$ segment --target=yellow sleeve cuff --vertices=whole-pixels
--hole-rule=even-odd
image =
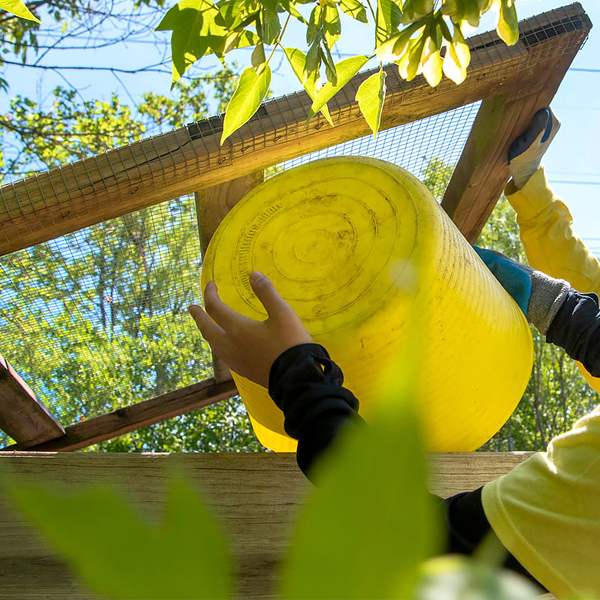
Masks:
[[[505,194],[509,202],[517,213],[519,222],[524,223],[535,218],[543,212],[553,201],[557,200],[548,184],[543,166],[538,169],[521,189],[517,188],[513,180],[510,180],[505,189]]]

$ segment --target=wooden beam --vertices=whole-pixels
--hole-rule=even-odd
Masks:
[[[236,599],[275,599],[278,567],[289,546],[295,520],[303,505],[310,487],[296,465],[295,456],[288,454],[145,454],[97,453],[44,454],[16,453],[0,453],[0,468],[8,468],[26,482],[46,482],[61,486],[72,493],[83,486],[95,484],[117,486],[135,503],[135,508],[152,523],[160,522],[164,508],[166,479],[174,466],[185,474],[187,480],[198,486],[220,520],[231,543],[237,579]],[[47,600],[93,600],[93,596],[82,587],[64,561],[11,506],[8,500],[0,494],[0,596],[5,600],[36,600],[42,597]],[[476,488],[507,472],[531,453],[458,453],[434,456],[431,472],[431,490],[444,496]]]
[[[57,420],[4,358],[0,355],[0,429],[17,441],[21,448],[27,448],[64,435],[65,431]]]
[[[260,170],[219,185],[210,187],[195,193],[196,210],[200,235],[201,252],[204,257],[212,236],[227,213],[248,193],[264,181],[264,172]],[[214,353],[212,356],[214,377],[217,383],[233,379],[227,367]]]
[[[230,398],[238,393],[233,381],[218,383],[210,379],[149,400],[143,401],[65,428],[62,436],[50,441],[27,447],[28,450],[39,452],[61,452],[77,450],[174,417],[191,412],[222,400]],[[0,452],[26,449],[21,443],[3,448]]]
[[[148,206],[249,174],[277,163],[371,133],[354,100],[359,85],[375,71],[368,71],[354,77],[328,105],[336,128],[330,128],[319,114],[306,126],[306,118],[311,102],[304,91],[266,102],[250,121],[221,146],[222,116],[214,117],[162,135],[58,168],[0,188],[0,254],[6,254]],[[501,90],[514,99],[542,91],[549,64],[553,64],[553,57],[568,52],[575,54],[587,35],[589,21],[579,4],[555,10],[521,22],[522,39],[516,46],[508,47],[492,32],[469,39],[472,56],[467,82],[459,86],[446,79],[432,89],[421,76],[408,83],[400,78],[394,65],[386,67],[388,91],[381,126],[383,130],[420,119],[495,95]],[[542,43],[547,53],[534,64],[530,63],[529,38],[541,38],[535,31],[554,33]]]
[[[525,97],[511,98],[506,92],[486,99],[482,103],[463,152],[441,204],[470,243],[475,243],[509,179],[507,158],[509,146],[519,134],[524,131],[537,111],[549,106],[579,48],[575,46],[545,61],[547,40],[540,41],[535,36],[527,42],[528,34],[522,31],[521,40],[527,44],[531,62],[541,85],[531,90],[527,90],[532,73],[524,73],[522,86]],[[581,33],[586,36],[591,28],[591,22],[586,17]],[[543,70],[537,69],[537,64],[542,61],[546,64]],[[555,31],[548,31],[547,35],[555,35]]]

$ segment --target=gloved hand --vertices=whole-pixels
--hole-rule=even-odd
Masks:
[[[561,306],[567,298],[570,286],[566,281],[552,278],[543,273],[509,258],[498,252],[473,246],[473,248],[502,286],[512,296],[527,318],[541,333],[545,334]]]
[[[542,158],[560,127],[560,122],[550,108],[539,110],[533,117],[528,127],[509,147],[508,155],[509,169],[514,182],[517,188],[521,189],[540,166]]]

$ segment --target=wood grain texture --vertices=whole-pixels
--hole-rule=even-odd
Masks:
[[[0,355],[0,429],[17,441],[22,448],[27,448],[35,445],[64,435],[64,430],[57,419],[51,414],[42,402],[5,359]]]
[[[102,483],[116,486],[125,491],[132,502],[151,523],[160,520],[164,497],[165,478],[175,466],[197,485],[220,518],[230,540],[237,564],[238,598],[276,598],[277,568],[290,541],[292,528],[310,487],[296,466],[294,454],[96,454],[90,453],[44,454],[16,453],[0,453],[0,467],[9,468],[26,480],[52,482],[72,491],[88,484]],[[12,508],[0,490],[0,597],[6,600],[92,600],[93,596],[84,591],[60,557],[40,539]],[[432,462],[432,491],[453,493],[473,489],[509,470],[529,455],[525,453],[471,453],[434,456]]]
[[[65,428],[64,432],[61,436],[46,442],[28,446],[27,449],[39,452],[61,452],[77,450],[174,417],[191,412],[236,395],[238,390],[232,380],[217,384],[213,378],[155,398],[137,403]],[[1,449],[3,451],[22,450],[26,449],[21,443]]]
[[[223,124],[222,116],[211,118],[186,127],[10,184],[0,188],[0,254],[6,254],[148,206],[237,178],[297,156],[350,140],[370,133],[354,99],[358,86],[375,71],[367,71],[354,77],[328,105],[336,127],[330,128],[320,114],[305,125],[311,101],[303,91],[264,103],[252,119],[231,137],[222,148],[219,144]],[[467,79],[460,87],[445,78],[436,88],[430,88],[421,76],[409,83],[400,78],[394,65],[386,67],[388,91],[381,126],[383,130],[459,107],[501,93],[506,93],[514,101],[542,90],[539,81],[545,81],[549,62],[562,53],[579,47],[585,37],[582,29],[587,18],[579,4],[555,10],[521,22],[522,42],[508,48],[493,32],[470,38],[472,58]],[[547,55],[533,64],[525,40],[541,37],[535,31],[552,31],[557,33],[543,43]]]
[[[239,178],[231,180],[219,185],[204,189],[195,193],[196,210],[200,235],[201,252],[204,257],[211,239],[217,228],[227,213],[248,193],[264,181],[264,172],[261,170]],[[217,383],[233,379],[231,373],[225,364],[216,356],[212,354],[214,378]]]
[[[520,73],[521,81],[520,85],[524,96],[516,98],[505,90],[501,93],[483,100],[460,160],[455,169],[442,202],[443,207],[470,243],[475,243],[510,178],[507,159],[509,146],[519,134],[525,130],[538,110],[549,106],[575,56],[591,30],[591,22],[585,17],[581,29],[571,33],[575,37],[579,37],[578,43],[564,39],[562,52],[549,53],[547,47],[552,38],[545,39],[538,33],[533,37],[522,31],[519,43],[526,47],[532,67],[525,69]],[[558,33],[550,30],[547,35]],[[544,65],[543,69],[538,68],[540,64]]]

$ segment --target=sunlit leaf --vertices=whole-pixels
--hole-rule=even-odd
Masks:
[[[433,12],[434,4],[434,0],[405,0],[402,9],[402,23],[406,25],[421,19],[429,15]]]
[[[410,25],[402,30],[402,31],[382,44],[377,49],[377,57],[382,62],[394,62],[403,56],[407,49],[411,38],[421,28],[425,26],[424,20]]]
[[[339,6],[343,12],[354,19],[364,23],[368,23],[368,19],[366,11],[366,7],[358,0],[340,0]]]
[[[342,598],[350,599],[379,598],[410,598],[419,576],[419,564],[436,551],[438,516],[432,498],[426,491],[426,462],[416,414],[417,384],[414,379],[419,344],[416,337],[411,350],[414,356],[393,363],[402,365],[402,371],[395,367],[392,386],[381,392],[379,412],[371,416],[368,426],[358,427],[334,446],[315,468],[313,475],[316,486],[300,518],[283,571],[281,597],[285,599]]]
[[[418,73],[421,66],[421,61],[426,38],[425,33],[422,33],[418,38],[410,40],[407,49],[400,59],[401,60],[397,61],[400,76],[410,82]]]
[[[337,79],[337,84],[333,85],[331,82],[327,82],[318,93],[316,98],[313,102],[307,120],[309,120],[349,81],[365,64],[369,60],[368,56],[359,55],[359,56],[349,58],[341,61],[336,65]]]
[[[310,76],[306,76],[306,55],[298,49],[292,48],[285,48],[285,53],[294,72],[306,91],[310,98],[314,101],[317,95],[317,83],[319,79],[317,72],[313,72]],[[326,103],[320,111],[332,127],[334,126]]]
[[[40,20],[32,14],[24,3],[20,0],[0,0],[0,8],[20,18],[33,21],[40,23]]]
[[[311,45],[316,41],[320,41],[321,29],[322,6],[318,2],[311,12],[309,19],[309,24],[307,28],[306,37],[307,44]]]
[[[497,32],[501,39],[508,45],[513,45],[517,42],[519,37],[518,26],[518,19],[514,0],[497,0],[499,11],[498,15]]]
[[[156,30],[172,30],[171,44],[173,67],[173,83],[179,80],[186,70],[204,55],[212,51],[215,45],[224,45],[228,35],[227,30],[215,22],[215,18],[220,16],[219,11],[210,0],[182,0],[168,11]]]
[[[329,3],[325,5],[323,12],[324,30],[324,37],[325,45],[331,50],[339,38],[341,33],[341,24],[337,5]]]
[[[251,58],[251,63],[254,68],[258,70],[266,61],[265,53],[264,48],[264,43],[257,43],[252,53]]]
[[[388,40],[391,36],[396,34],[399,26],[401,22],[402,14],[400,7],[395,0],[378,0],[376,16],[376,29],[375,33],[376,47]]]
[[[322,60],[325,65],[326,73],[328,81],[334,86],[338,85],[337,84],[337,69],[330,51],[326,44],[323,44],[324,48],[321,53]]]
[[[374,74],[362,83],[358,89],[356,95],[356,99],[359,105],[360,110],[373,133],[375,139],[379,129],[382,111],[384,105],[386,90],[385,82],[386,76],[386,72],[382,70]]]
[[[318,40],[315,40],[311,45],[306,56],[305,73],[304,77],[305,79],[314,75],[318,78],[321,64],[321,56],[322,56]]]
[[[533,600],[541,595],[541,590],[522,576],[512,571],[500,570],[479,561],[457,556],[443,556],[431,559],[423,564],[421,578],[415,594],[416,600],[463,600],[467,598],[473,598],[501,600]]]
[[[274,44],[277,40],[281,30],[281,26],[276,8],[272,10],[270,7],[266,7],[261,13],[262,19],[261,19],[259,28],[260,32],[259,36],[265,44]]]
[[[215,598],[229,598],[232,592],[231,561],[224,539],[211,514],[195,492],[182,480],[170,481],[163,520],[158,526],[149,525],[119,493],[108,486],[91,488],[75,492],[67,492],[44,483],[22,483],[10,476],[7,484],[9,493],[20,510],[32,521],[45,537],[75,568],[87,585],[96,592],[114,600],[130,600],[142,598],[152,600]]]
[[[467,68],[470,63],[470,50],[459,28],[455,26],[454,32],[452,37],[452,41],[447,44],[447,49],[443,64],[443,68],[444,74],[458,84],[462,83],[465,79],[467,74]]]
[[[440,46],[431,36],[425,41],[422,62],[422,70],[424,76],[431,87],[436,87],[440,82],[442,78],[442,68],[443,60],[440,55]]]
[[[271,81],[271,68],[267,63],[259,73],[252,67],[245,69],[240,78],[236,89],[227,107],[224,122],[221,144],[234,132],[248,121],[258,109],[261,103],[267,95]]]

